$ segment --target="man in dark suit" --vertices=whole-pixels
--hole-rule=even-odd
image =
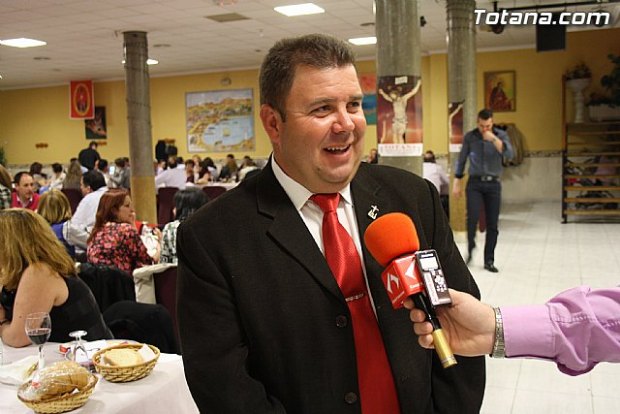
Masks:
[[[215,413],[362,413],[367,414],[416,413],[479,413],[485,382],[483,358],[461,358],[457,366],[444,370],[435,354],[419,346],[406,310],[393,310],[380,278],[382,267],[371,257],[361,241],[366,228],[377,216],[398,210],[410,216],[416,225],[421,247],[437,249],[450,287],[479,296],[479,291],[455,245],[436,190],[421,178],[402,170],[361,162],[366,124],[361,106],[362,96],[351,50],[342,42],[323,35],[310,35],[278,42],[266,56],[260,71],[261,120],[274,148],[269,164],[258,174],[204,207],[180,226],[178,236],[178,316],[186,379],[200,411]],[[378,325],[388,363],[389,380],[397,398],[396,409],[371,410],[360,386],[360,360],[379,358],[377,354],[358,355],[350,309],[324,256],[323,212],[310,197],[314,194],[339,193],[338,221],[349,233],[361,258],[373,310],[369,323]],[[371,378],[379,388],[383,380]]]

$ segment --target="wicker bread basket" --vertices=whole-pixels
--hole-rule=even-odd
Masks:
[[[91,359],[96,369],[107,381],[114,382],[128,382],[138,380],[149,375],[156,364],[160,354],[159,349],[152,345],[148,345],[155,355],[153,359],[139,364],[127,366],[113,366],[105,365],[102,360],[104,353],[112,349],[131,349],[138,350],[144,345],[140,344],[123,344],[105,348],[96,352]]]
[[[18,399],[28,407],[37,413],[62,413],[76,409],[86,404],[87,401],[93,391],[98,379],[95,375],[90,375],[88,384],[83,389],[78,392],[68,393],[63,394],[42,400],[29,400],[22,397],[23,393],[30,384],[30,381],[27,382],[21,385],[18,390]]]

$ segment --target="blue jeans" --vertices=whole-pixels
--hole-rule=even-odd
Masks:
[[[484,264],[494,263],[494,251],[497,243],[498,231],[498,222],[500,209],[501,195],[501,185],[499,181],[481,181],[471,176],[466,187],[467,203],[467,221],[468,243],[468,251],[471,252],[475,246],[476,229],[479,219],[481,206],[484,205],[484,209],[486,218],[486,235],[484,253]]]

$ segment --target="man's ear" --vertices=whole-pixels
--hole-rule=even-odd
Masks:
[[[267,104],[262,104],[260,110],[260,117],[264,128],[270,139],[274,143],[279,142],[281,127],[282,120],[280,114],[274,108]]]

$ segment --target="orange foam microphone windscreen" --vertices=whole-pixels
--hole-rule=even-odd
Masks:
[[[380,217],[369,225],[364,235],[364,241],[366,246],[376,261],[385,266],[394,259],[408,253],[413,253],[419,249],[419,241],[416,229],[414,224],[410,217],[402,213],[389,213]]]

